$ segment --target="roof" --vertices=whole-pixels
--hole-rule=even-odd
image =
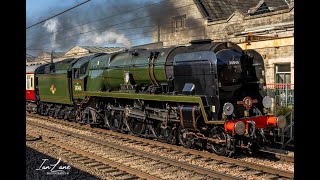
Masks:
[[[51,58],[51,52],[41,52],[37,57],[37,59],[42,59]],[[65,52],[53,52],[52,54],[54,59],[59,58],[64,58],[64,56]]]
[[[286,9],[290,8],[289,7],[289,1],[291,0],[196,0],[198,1],[197,6],[200,11],[204,17],[212,21],[226,19],[236,11],[236,10],[241,12],[245,14],[255,15],[256,14],[260,14],[264,12],[276,11]]]
[[[26,57],[26,61],[29,62],[31,62],[35,60],[35,58],[33,57]]]
[[[34,61],[36,57],[33,56],[29,54],[26,54],[26,61],[29,62]]]
[[[118,47],[107,47],[89,46],[81,46],[77,45],[69,49],[65,54],[65,56],[76,56],[89,54],[104,53],[108,53],[120,51],[126,48]]]
[[[54,52],[52,53],[53,57],[54,58],[63,58],[65,53],[66,52]],[[51,52],[42,52],[44,53],[50,57],[51,56]]]
[[[36,69],[40,66],[42,65],[33,65],[31,66],[26,66],[26,73],[34,73]]]
[[[126,48],[118,47],[106,47],[90,46],[78,46],[81,47],[89,51],[89,53],[97,53],[110,52],[119,51],[124,49]]]
[[[53,52],[53,58],[63,58],[65,53],[66,52]]]

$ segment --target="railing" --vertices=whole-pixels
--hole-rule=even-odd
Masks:
[[[274,99],[273,108],[273,110],[276,110],[277,107],[281,106],[283,107],[294,106],[294,84],[267,84],[266,87],[267,95]]]
[[[293,144],[294,138],[294,84],[268,84],[267,83],[266,88],[267,95],[271,97],[273,101],[271,112],[277,115],[282,115],[286,116],[287,122],[288,125],[285,128],[276,130],[279,132],[277,134],[280,138],[280,142],[283,148],[290,144],[289,143]]]

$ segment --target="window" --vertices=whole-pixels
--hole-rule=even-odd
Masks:
[[[31,76],[30,80],[31,88],[33,88],[33,78]]]
[[[31,76],[29,75],[27,75],[26,86],[27,91],[28,90],[31,89],[31,85],[30,80]]]
[[[275,67],[275,83],[286,84],[291,84],[291,70],[290,63],[286,64],[276,64]]]
[[[86,67],[88,66],[88,62],[87,62],[81,66],[80,70],[81,72],[80,71],[80,76],[82,76],[86,74]]]
[[[75,69],[74,72],[74,79],[78,79],[79,77],[79,69]]]
[[[275,84],[276,82],[275,91],[275,101],[276,105],[281,106],[286,106],[289,104],[293,104],[293,87],[291,83],[291,70],[290,63],[285,63],[287,64],[276,64],[275,67]]]
[[[172,18],[173,28],[173,32],[177,32],[184,28],[185,28],[185,23],[186,15],[181,15],[183,16],[177,16]]]

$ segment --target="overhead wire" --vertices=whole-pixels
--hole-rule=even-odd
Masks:
[[[45,36],[50,35],[54,33],[55,33],[67,30],[76,28],[82,26],[94,23],[95,22],[101,21],[109,18],[125,14],[131,12],[141,9],[151,6],[156,5],[154,4],[159,4],[170,0],[162,0],[162,1],[150,4],[143,6],[133,9],[127,11],[121,12],[120,13],[105,17],[95,20],[87,22],[83,24],[78,25],[67,28],[66,28],[56,31],[41,35],[27,39],[27,40],[34,39],[36,38]]]
[[[92,0],[86,0],[86,1],[79,4],[70,8],[68,8],[68,9],[61,12],[55,15],[41,21],[32,25],[27,27],[26,29],[28,29],[44,22],[48,20],[58,16],[71,10],[84,4],[89,2],[90,1]]]
[[[110,26],[105,27],[96,29],[90,31],[84,32],[78,33],[80,34],[75,34],[71,36],[66,37],[56,40],[57,41],[63,40],[63,39],[75,37],[81,35],[92,32],[99,30],[104,29],[122,24],[133,21],[148,17],[151,17],[149,16],[145,16],[143,17],[139,17],[141,18],[134,19],[120,23],[114,24]],[[198,27],[189,28],[189,26],[187,29],[181,30],[178,32],[190,30],[197,28],[204,28],[204,26],[202,25]],[[132,41],[132,40],[145,39],[143,38],[154,37],[152,36],[143,36],[145,37],[138,38],[128,39]],[[207,33],[202,36],[205,36],[209,34],[217,34],[219,32],[225,32],[222,30],[211,33]],[[151,32],[155,32],[153,31],[148,31],[150,32],[146,32],[134,34],[130,34],[129,36],[141,34],[145,34]],[[169,34],[175,32],[168,32],[166,33],[162,33],[159,35]],[[177,8],[181,8],[195,4],[193,3],[185,6],[179,7]],[[49,41],[49,42],[38,44],[35,45],[39,45],[46,44],[51,42],[53,41]],[[122,29],[118,29],[120,30],[131,29],[129,28],[124,28]],[[280,8],[281,6],[277,7],[275,8]],[[146,27],[151,27],[149,26],[143,26]],[[255,11],[258,12],[259,12],[259,10]],[[204,19],[202,18],[197,18],[200,19]],[[135,26],[134,29],[136,28]],[[200,35],[195,35],[198,36]],[[168,24],[170,24],[169,22]]]
[[[137,18],[122,22],[110,25],[100,28],[99,28],[92,30],[87,31],[78,33],[79,34],[74,34],[70,36],[65,37],[58,39],[57,39],[54,41],[50,41],[43,43],[37,44],[35,45],[40,45],[47,44],[53,42],[55,42],[70,38],[81,35],[96,31],[105,29],[119,25],[134,21],[142,19],[149,17],[153,17],[150,15],[146,15],[148,16],[145,16]],[[187,5],[176,8],[170,9],[171,11],[174,10],[181,8],[187,7],[195,4],[193,3],[189,4],[187,4]],[[27,48],[30,48],[30,45],[29,47]],[[31,47],[35,47],[33,46],[31,46]],[[167,9],[166,11],[168,11]]]
[[[74,26],[67,28],[62,29],[57,31],[55,31],[45,34],[34,37],[27,39],[28,40],[34,39],[36,38],[45,36],[53,34],[59,32],[67,30],[72,29],[89,24],[103,20],[113,17],[128,13],[129,12],[131,12],[148,7],[149,6],[151,6],[165,2],[170,0],[164,0],[162,1],[150,4],[133,9],[119,13],[120,14],[115,14],[110,16],[104,17],[100,19],[95,20],[87,22],[83,24]],[[253,5],[250,3],[242,3],[242,6],[247,5],[247,7],[252,7],[248,5]],[[225,13],[222,13],[216,12],[215,15],[223,14]],[[208,5],[208,3],[207,1],[203,2]],[[193,3],[196,4],[198,3]]]

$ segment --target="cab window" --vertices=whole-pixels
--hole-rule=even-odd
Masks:
[[[86,74],[86,70],[88,65],[88,62],[87,62],[81,66],[80,69],[80,76],[82,76]]]
[[[74,79],[78,79],[79,77],[79,69],[75,69],[74,72]]]

